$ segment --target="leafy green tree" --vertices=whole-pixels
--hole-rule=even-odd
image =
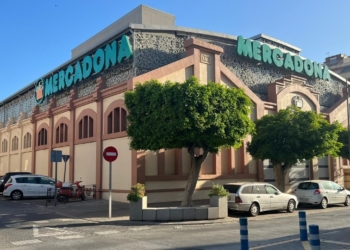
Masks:
[[[349,150],[349,139],[348,130],[344,128],[339,132],[339,143],[340,141],[343,145],[340,150],[339,156],[340,156],[345,159],[349,159],[350,161]]]
[[[241,88],[229,88],[217,83],[199,84],[195,77],[191,77],[183,83],[176,83],[168,82],[161,84],[155,79],[136,86],[134,90],[125,93],[125,102],[128,112],[128,120],[127,133],[131,141],[129,146],[135,150],[148,150],[155,151],[163,149],[187,148],[191,158],[191,166],[189,176],[181,206],[192,206],[192,196],[196,186],[201,166],[209,153],[217,153],[221,147],[239,147],[245,137],[253,131],[254,125],[250,118],[252,103]],[[200,148],[202,153],[198,155],[195,154],[195,148]]]
[[[273,165],[275,175],[276,185],[281,191],[285,191],[285,175],[290,168],[300,160],[305,159],[309,160],[314,158],[328,155],[337,156],[342,145],[338,140],[338,134],[341,130],[341,125],[336,122],[331,124],[320,115],[312,111],[305,111],[293,106],[281,111],[274,115],[267,115],[256,121],[256,130],[252,137],[252,141],[248,143],[247,150],[253,158],[263,160],[270,159]]]

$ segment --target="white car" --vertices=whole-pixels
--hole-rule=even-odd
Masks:
[[[336,183],[332,181],[324,180],[311,180],[307,181],[300,182],[297,188],[294,192],[298,199],[300,205],[307,204],[317,205],[324,209],[327,208],[328,204],[343,204],[346,206],[350,206],[350,192],[342,187]]]
[[[247,183],[228,183],[223,185],[225,189],[229,191],[228,204],[228,209],[236,211],[244,211],[248,212],[252,216],[257,216],[260,212],[277,210],[285,210],[291,213],[295,210],[298,205],[298,201],[296,196],[284,193],[280,191],[274,186],[268,183],[255,182]]]
[[[48,189],[54,189],[55,180],[49,177],[41,175],[15,175],[10,177],[10,178],[7,182],[4,187],[3,196],[7,197],[11,197],[12,199],[17,200],[21,199],[24,197],[47,197],[48,193]],[[59,187],[59,181],[57,185]]]

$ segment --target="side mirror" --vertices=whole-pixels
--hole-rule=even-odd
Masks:
[[[278,191],[273,194],[278,195],[280,194],[280,193]]]
[[[54,182],[50,182],[50,185],[54,185]]]

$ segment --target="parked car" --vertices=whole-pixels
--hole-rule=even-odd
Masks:
[[[10,172],[6,173],[3,177],[3,181],[1,182],[0,183],[0,192],[3,192],[4,188],[4,187],[6,183],[9,179],[11,176],[21,174],[32,174],[29,172]]]
[[[336,183],[332,181],[324,180],[310,180],[308,181],[304,181],[300,183],[297,188],[294,192],[298,199],[299,205],[308,204],[317,205],[323,209],[327,208],[328,204],[343,204],[346,206],[350,206],[350,192]]]
[[[253,182],[251,183],[228,183],[223,185],[225,189],[229,191],[228,204],[228,209],[236,211],[243,211],[248,212],[252,216],[257,216],[260,212],[276,210],[285,210],[291,213],[295,210],[298,204],[297,196],[284,193],[280,191],[274,186],[268,183]]]
[[[0,176],[0,185],[3,181],[3,176]]]
[[[47,197],[48,193],[48,189],[54,188],[55,180],[49,177],[40,175],[12,175],[5,185],[4,189],[3,196],[7,197],[11,197],[12,199],[17,200],[21,199],[24,197]],[[57,185],[58,188],[62,187],[62,182],[58,182]]]

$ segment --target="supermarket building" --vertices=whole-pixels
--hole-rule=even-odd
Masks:
[[[10,171],[27,171],[54,177],[55,170],[50,158],[50,150],[61,150],[63,154],[69,155],[65,179],[73,181],[81,177],[85,184],[95,184],[97,198],[108,198],[109,165],[102,157],[103,149],[110,145],[118,148],[119,156],[113,167],[113,200],[125,201],[131,186],[137,182],[145,183],[149,202],[173,201],[180,200],[189,174],[190,158],[185,149],[162,150],[155,152],[130,150],[126,129],[127,111],[124,102],[124,93],[134,88],[136,83],[152,80],[182,82],[194,75],[204,84],[209,81],[214,81],[233,88],[242,88],[255,105],[250,119],[255,120],[267,114],[273,114],[293,104],[305,110],[313,110],[322,114],[330,122],[338,121],[347,127],[345,79],[329,70],[326,66],[302,57],[299,48],[262,34],[250,38],[246,38],[194,29],[175,26],[175,16],[141,5],[82,44],[72,50],[72,59],[48,73],[0,103],[0,175]],[[239,181],[259,181],[274,182],[272,167],[268,161],[254,161],[244,148],[249,139],[249,135],[240,149],[224,149],[218,154],[211,154],[203,164],[194,196],[195,200],[206,198],[212,182],[219,183]],[[301,180],[314,179],[330,179],[347,186],[344,172],[349,168],[347,161],[340,158],[326,157],[294,165],[286,178],[288,190]],[[58,179],[63,180],[63,162],[58,164]]]

